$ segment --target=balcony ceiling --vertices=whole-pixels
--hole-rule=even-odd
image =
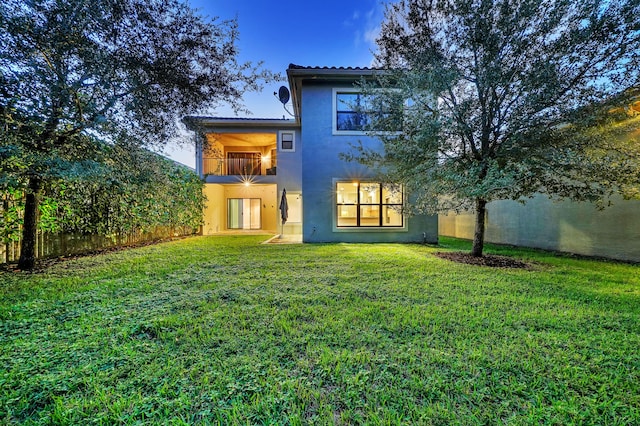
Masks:
[[[211,144],[217,142],[224,146],[231,146],[238,147],[242,146],[247,147],[265,146],[276,145],[276,133],[218,133],[216,134],[207,134],[207,141]]]

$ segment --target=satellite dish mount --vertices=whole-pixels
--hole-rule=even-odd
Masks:
[[[281,86],[278,91],[279,92],[274,92],[274,96],[276,96],[283,105],[283,107],[288,114],[294,117],[296,116],[293,114],[287,109],[286,104],[289,102],[290,98],[290,93],[287,87],[283,86]]]

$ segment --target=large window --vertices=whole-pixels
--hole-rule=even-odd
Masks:
[[[400,130],[401,124],[398,118],[402,116],[392,112],[399,109],[392,106],[394,105],[401,107],[400,99],[394,99],[393,92],[389,96],[373,98],[371,95],[366,95],[357,91],[357,89],[333,89],[333,95],[334,115],[333,119],[334,123],[333,130],[334,134],[362,134],[367,131],[371,131],[394,132]]]
[[[354,92],[336,92],[336,130],[341,131],[364,131],[371,122],[370,118],[367,112],[369,108],[366,97],[360,93]]]
[[[336,189],[337,227],[403,227],[403,216],[402,212],[403,198],[403,193],[401,185],[393,185],[370,182],[336,182]]]

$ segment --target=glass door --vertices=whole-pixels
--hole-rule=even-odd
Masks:
[[[252,152],[227,152],[227,175],[261,175],[261,154]]]
[[[227,225],[228,229],[261,229],[261,199],[259,198],[242,199],[238,198],[228,198],[228,213],[227,217],[228,221]]]

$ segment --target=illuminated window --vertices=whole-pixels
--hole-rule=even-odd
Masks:
[[[403,227],[404,218],[402,213],[403,197],[403,191],[401,185],[393,185],[370,182],[336,182],[336,207],[337,227]]]

